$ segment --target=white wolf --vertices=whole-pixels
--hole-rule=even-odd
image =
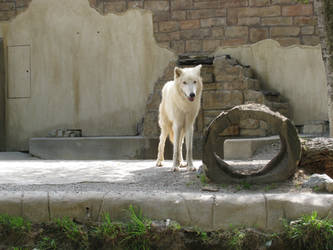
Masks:
[[[183,160],[182,153],[182,145],[184,141],[184,135],[186,140],[186,158],[187,170],[195,170],[193,166],[192,152],[193,136],[193,126],[199,111],[202,91],[203,86],[202,79],[200,75],[201,65],[195,67],[182,69],[175,66],[174,73],[174,80],[166,83],[162,90],[162,99],[159,108],[159,125],[161,129],[160,141],[158,148],[157,166],[161,166],[164,159],[164,149],[167,135],[173,144],[173,164],[172,171],[177,171]]]

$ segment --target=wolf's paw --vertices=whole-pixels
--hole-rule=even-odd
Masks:
[[[187,166],[187,171],[196,171],[196,168],[192,166]]]
[[[156,167],[162,167],[163,165],[163,161],[158,160],[156,163]]]
[[[171,169],[172,172],[178,172],[179,171],[179,167],[177,167],[173,166]]]

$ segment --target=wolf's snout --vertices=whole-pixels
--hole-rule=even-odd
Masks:
[[[193,98],[195,97],[195,93],[190,93],[190,97]]]

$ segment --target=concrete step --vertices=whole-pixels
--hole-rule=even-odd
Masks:
[[[129,159],[155,159],[157,155],[157,150],[159,139],[140,136],[119,136],[115,137],[109,136],[111,137],[53,137],[31,138],[29,142],[29,153],[42,159],[53,159],[76,160],[106,160]],[[193,153],[194,159],[201,159],[201,140],[194,138]],[[165,159],[172,159],[172,144],[167,140],[165,150]],[[185,148],[182,153],[185,154]]]

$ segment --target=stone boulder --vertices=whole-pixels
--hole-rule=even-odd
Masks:
[[[310,178],[302,185],[305,187],[309,187],[314,189],[316,188],[319,190],[324,191],[333,192],[333,179],[328,176],[329,175],[323,174],[314,174],[310,176]]]
[[[289,119],[277,112],[271,111],[267,106],[259,104],[248,104],[246,105],[240,105],[222,113],[213,120],[205,132],[203,143],[203,162],[205,166],[207,176],[214,182],[219,183],[239,183],[243,182],[252,183],[268,183],[284,181],[294,175],[301,156],[301,144],[295,127]],[[236,171],[224,161],[223,150],[224,140],[231,137],[220,136],[224,130],[231,126],[239,125],[241,120],[250,119],[263,121],[273,127],[280,134],[281,146],[280,151],[266,166],[254,173],[247,175]]]

